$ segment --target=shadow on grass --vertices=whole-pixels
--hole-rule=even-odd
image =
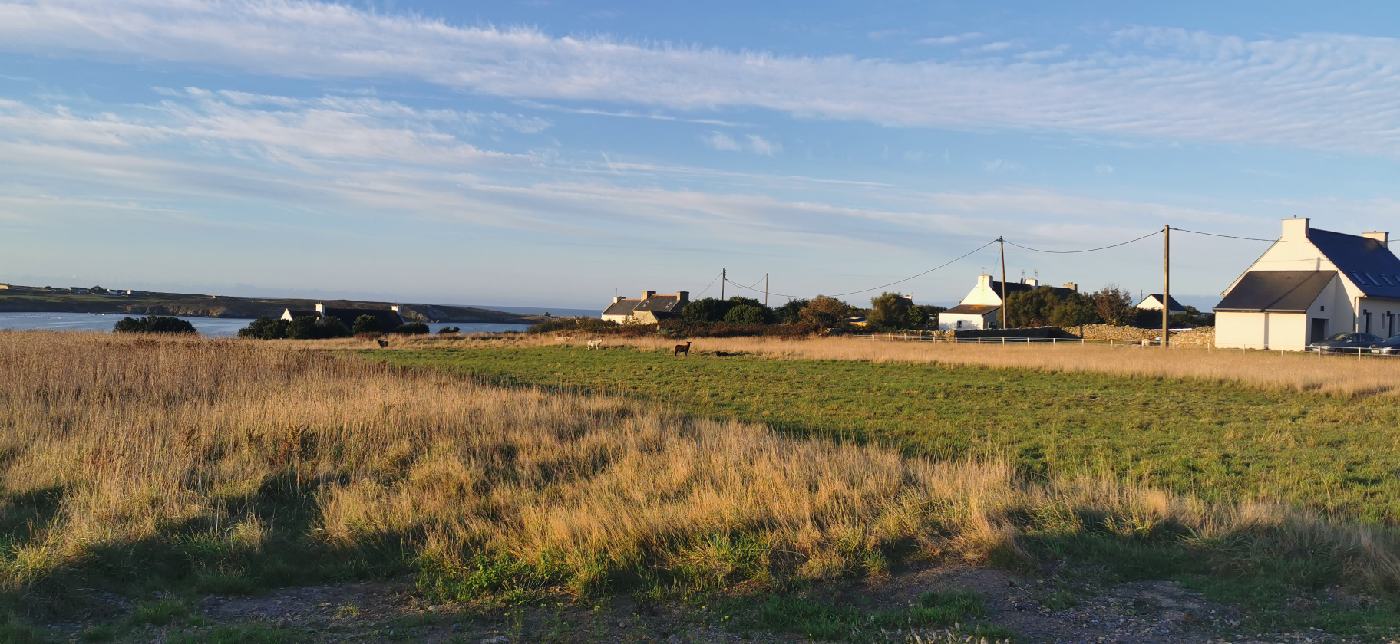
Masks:
[[[226,500],[229,517],[256,517],[265,528],[259,543],[238,544],[222,531],[228,529],[203,518],[162,525],[155,536],[139,540],[90,546],[79,558],[42,572],[18,590],[0,595],[0,602],[7,603],[27,618],[48,620],[109,611],[114,607],[93,604],[94,590],[130,598],[155,592],[170,593],[251,594],[274,588],[402,575],[412,567],[405,554],[404,535],[392,535],[346,548],[333,546],[316,538],[316,490],[331,479],[297,482],[289,474],[268,479],[255,494]],[[18,530],[8,516],[0,539],[11,539],[12,547],[23,546],[54,519],[58,504],[56,491],[39,495],[43,502],[29,507],[48,509],[47,513],[31,512],[34,521],[24,522]]]

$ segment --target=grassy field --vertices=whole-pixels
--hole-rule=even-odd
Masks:
[[[3,332],[0,342],[0,526],[0,640],[45,639],[75,621],[85,629],[62,636],[88,639],[274,641],[340,635],[205,623],[197,599],[208,594],[255,594],[289,586],[410,577],[423,597],[480,611],[547,600],[577,601],[624,595],[643,601],[725,605],[733,626],[841,638],[962,624],[969,634],[1006,634],[980,622],[981,603],[965,593],[923,593],[906,604],[859,607],[848,601],[812,602],[802,592],[952,563],[1000,566],[1030,576],[1109,582],[1176,578],[1249,610],[1247,629],[1320,627],[1361,636],[1398,632],[1400,539],[1390,527],[1336,520],[1289,506],[1225,497],[1215,501],[1109,476],[1061,473],[1053,454],[1037,469],[968,445],[906,449],[795,437],[728,416],[767,406],[805,410],[785,431],[842,434],[835,420],[824,431],[804,421],[880,398],[880,378],[842,369],[902,366],[702,357],[672,362],[634,351],[586,352],[570,348],[478,349],[442,353],[376,352],[394,362],[447,368],[387,365],[290,343]],[[459,372],[491,370],[524,379],[536,368],[548,384],[578,384],[579,375],[634,367],[671,388],[645,395],[668,403],[486,383]],[[973,398],[996,399],[1019,379],[993,370],[957,369]],[[783,375],[785,369],[833,370],[824,384],[841,398],[803,401],[811,373]],[[853,430],[874,437],[881,427],[873,415]],[[882,413],[916,417],[913,410],[881,402]],[[1338,603],[1328,599],[1335,591],[1366,600]],[[634,393],[616,372],[610,390]],[[703,389],[718,391],[702,407]],[[769,392],[746,400],[741,390]]]
[[[1365,521],[1395,523],[1400,517],[1400,406],[1390,398],[1321,394],[1233,382],[960,365],[858,360],[771,359],[759,354],[720,357],[710,353],[679,360],[664,352],[624,349],[590,351],[568,346],[507,346],[498,342],[457,345],[464,348],[379,352],[375,357],[397,365],[431,366],[489,378],[504,383],[559,387],[640,398],[703,416],[761,422],[794,435],[883,444],[908,453],[944,460],[970,457],[1001,460],[1034,477],[1086,474],[1165,488],[1209,500],[1265,499],[1306,506]],[[1303,358],[1305,362],[1347,371],[1352,361]],[[1154,357],[1134,349],[1116,349],[1117,362]],[[954,347],[966,354],[968,349],[1005,355],[998,347]],[[780,344],[791,354],[799,343]]]

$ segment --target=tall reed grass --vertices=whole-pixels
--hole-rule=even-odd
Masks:
[[[1078,478],[1033,484],[999,462],[931,462],[884,449],[785,439],[760,426],[694,419],[616,399],[495,388],[437,372],[400,370],[275,343],[40,333],[0,333],[0,518],[0,538],[0,589],[22,595],[64,575],[111,575],[94,553],[153,553],[188,560],[155,585],[214,570],[234,575],[276,543],[298,540],[316,551],[402,557],[404,568],[417,568],[425,588],[447,598],[470,599],[560,589],[583,593],[636,586],[663,592],[766,587],[852,575],[881,575],[902,564],[948,560],[1028,562],[1081,540],[1121,553],[1138,547],[1170,550],[1186,566],[1297,560],[1320,562],[1331,578],[1383,593],[1400,586],[1396,533],[1386,527],[1351,525],[1265,503],[1215,504],[1105,480]],[[821,341],[799,350],[837,355],[913,349]],[[733,347],[776,352],[780,346],[735,342]],[[275,583],[298,583],[297,570],[283,571]],[[309,520],[297,521],[295,507],[309,507]],[[139,578],[149,566],[122,569]]]

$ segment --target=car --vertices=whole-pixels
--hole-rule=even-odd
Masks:
[[[1349,332],[1344,332],[1333,335],[1326,340],[1312,343],[1308,345],[1308,350],[1323,353],[1337,352],[1342,353],[1358,353],[1376,346],[1382,343],[1382,339],[1369,333]]]
[[[1400,355],[1400,335],[1396,335],[1385,339],[1376,345],[1372,347],[1371,352],[1376,354],[1387,355]]]

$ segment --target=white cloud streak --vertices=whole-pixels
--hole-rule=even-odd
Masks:
[[[234,68],[267,75],[316,78],[407,78],[510,98],[610,102],[683,110],[756,107],[808,118],[855,120],[914,127],[1044,129],[1070,132],[1284,146],[1396,157],[1400,142],[1400,39],[1321,34],[1254,40],[1174,29],[1136,28],[1120,31],[1099,49],[1076,55],[907,62],[839,56],[799,57],[674,45],[636,44],[603,38],[555,37],[536,30],[457,26],[410,15],[369,12],[347,6],[294,0],[231,0],[207,4],[184,0],[40,1],[0,3],[0,49],[25,54],[91,56],[109,60],[151,60]]]

